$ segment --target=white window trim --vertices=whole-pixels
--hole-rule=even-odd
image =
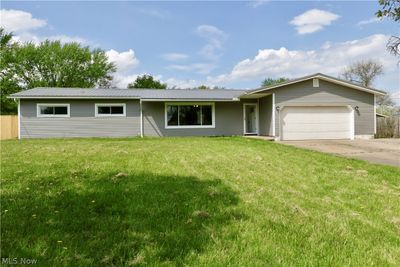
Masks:
[[[95,106],[95,117],[126,117],[126,104],[124,103],[96,103]],[[113,106],[122,106],[123,108],[123,114],[99,114],[98,111],[98,107],[111,107]]]
[[[205,128],[215,128],[215,103],[213,102],[165,102],[164,116],[165,122],[165,129],[186,129]],[[169,126],[168,124],[167,107],[170,105],[178,106],[193,105],[211,105],[212,109],[212,125],[190,125],[178,126],[180,125]],[[178,120],[179,118],[179,113],[178,115]]]
[[[37,103],[37,117],[48,118],[57,118],[70,117],[70,104],[64,103]],[[40,107],[42,106],[49,106],[58,107],[62,106],[63,107],[67,107],[67,114],[63,115],[58,114],[41,114],[40,111]]]

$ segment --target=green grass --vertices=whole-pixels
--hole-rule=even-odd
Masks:
[[[6,141],[1,143],[1,257],[20,257],[37,259],[40,266],[119,266],[124,265],[177,266],[266,266],[287,265],[306,266],[394,266],[400,264],[400,169],[299,149],[270,142],[235,137],[231,138],[193,138],[73,139]]]

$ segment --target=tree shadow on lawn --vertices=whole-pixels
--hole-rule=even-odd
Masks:
[[[2,207],[10,211],[2,215],[2,257],[24,257],[38,259],[40,265],[54,266],[61,265],[79,266],[86,265],[125,265],[168,262],[178,265],[183,264],[186,256],[191,253],[200,253],[211,242],[213,237],[218,235],[221,228],[228,225],[231,220],[241,219],[242,215],[236,211],[235,207],[239,200],[236,194],[219,180],[200,180],[195,177],[173,176],[162,176],[146,173],[115,177],[115,173],[93,178],[88,174],[82,173],[70,179],[83,179],[76,185],[62,187],[62,181],[55,190],[48,178],[44,181],[31,184],[30,193],[6,194],[2,197]],[[61,181],[67,178],[57,177],[54,182]],[[51,189],[54,193],[50,196],[45,196]]]

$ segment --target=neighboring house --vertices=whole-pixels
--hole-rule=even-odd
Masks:
[[[95,89],[61,88],[37,88],[17,93],[9,97],[19,99],[19,138],[68,137],[112,137],[135,136],[212,136],[257,135],[271,136],[278,140],[337,139],[372,138],[376,130],[375,95],[385,95],[385,92],[359,85],[318,73],[272,86],[253,90],[200,90],[196,89],[168,90],[144,89]]]

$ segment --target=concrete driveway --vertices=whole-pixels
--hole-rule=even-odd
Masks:
[[[318,140],[296,141],[282,141],[281,143],[298,147],[308,149],[339,155],[347,157],[365,160],[370,162],[400,167],[400,139],[372,139],[370,140]]]

